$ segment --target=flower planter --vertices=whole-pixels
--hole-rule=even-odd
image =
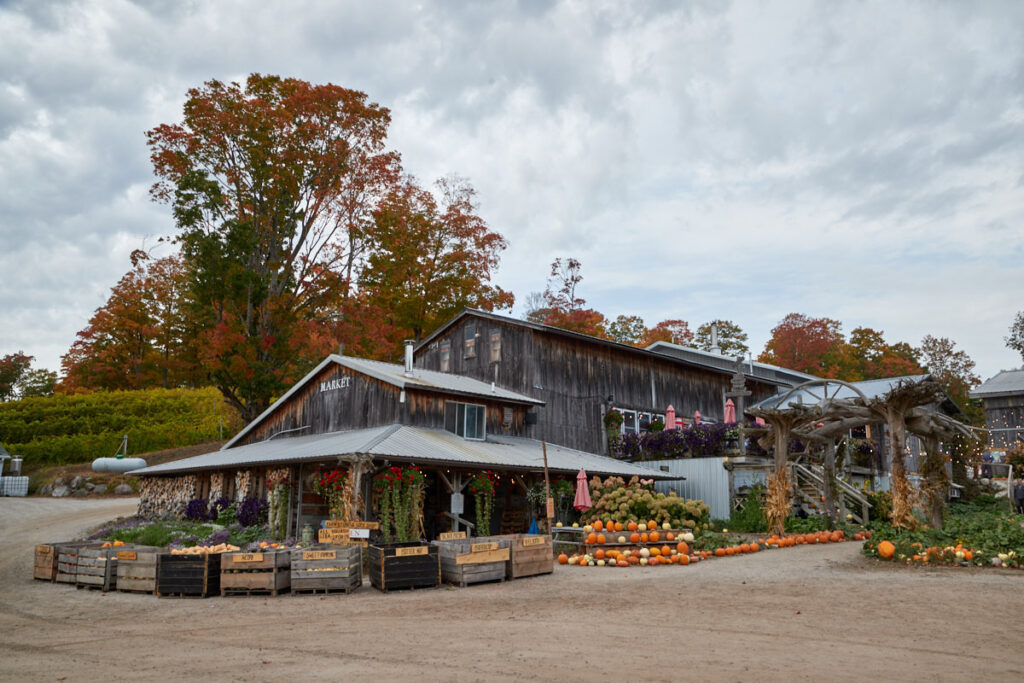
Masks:
[[[504,581],[507,573],[507,567],[510,557],[510,539],[501,537],[485,537],[479,538],[452,540],[437,540],[432,543],[440,549],[441,576],[443,581],[464,587],[469,584],[491,581]]]
[[[418,542],[369,545],[369,576],[371,585],[384,592],[407,588],[437,587],[441,582],[440,550],[438,546],[425,544]]]

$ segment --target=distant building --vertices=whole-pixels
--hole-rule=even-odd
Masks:
[[[969,393],[969,397],[981,399],[985,408],[986,427],[992,431],[989,436],[989,450],[1006,450],[1019,440],[1024,440],[1024,368],[1014,370],[1002,371],[979,386]]]

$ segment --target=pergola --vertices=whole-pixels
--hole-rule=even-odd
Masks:
[[[824,445],[824,483],[825,509],[834,519],[835,455],[837,441],[852,428],[879,422],[885,422],[889,432],[890,488],[893,501],[892,524],[898,527],[911,527],[914,523],[912,512],[914,492],[907,478],[904,459],[907,433],[921,437],[926,455],[922,468],[924,479],[921,489],[930,523],[939,528],[942,524],[942,506],[948,481],[939,442],[959,435],[975,438],[971,428],[934,408],[947,396],[942,386],[928,375],[918,382],[900,378],[888,391],[873,397],[867,396],[855,385],[839,380],[813,380],[797,386],[780,396],[760,403],[746,412],[766,422],[766,431],[759,441],[764,448],[774,448],[774,471],[768,482],[766,513],[774,531],[781,534],[791,507],[790,482],[788,477],[789,443],[792,438]]]

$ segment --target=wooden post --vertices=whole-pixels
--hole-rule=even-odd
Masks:
[[[302,508],[302,498],[303,494],[302,489],[302,464],[300,463],[298,467],[298,474],[296,480],[296,490],[297,500],[296,509],[295,532],[294,537],[297,539],[301,539]]]
[[[833,482],[836,475],[835,470],[835,454],[836,448],[834,439],[830,438],[825,445],[825,452],[823,474],[824,503],[826,515],[832,522],[833,529],[837,521],[835,506],[835,493],[833,489]]]
[[[546,442],[542,440],[542,449],[544,464],[545,492],[546,502],[546,509],[547,531],[550,534],[553,527],[552,520],[554,513],[554,505],[550,493],[550,489],[548,463],[546,452]]]

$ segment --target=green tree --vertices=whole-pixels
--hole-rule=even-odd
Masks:
[[[748,335],[737,325],[731,321],[719,319],[702,324],[698,327],[694,342],[695,347],[707,351],[711,351],[712,345],[712,324],[717,325],[718,345],[723,355],[730,356],[745,356],[749,350],[747,343]]]
[[[1017,351],[1024,360],[1024,310],[1017,313],[1013,323],[1010,328],[1010,335],[1004,338],[1007,347]]]
[[[6,401],[17,398],[18,385],[30,367],[34,357],[25,354],[21,351],[0,357],[0,401]]]
[[[638,345],[647,333],[647,329],[642,318],[634,315],[619,315],[615,320],[609,324],[607,329],[608,337],[613,340],[625,344],[634,345]]]
[[[57,381],[57,373],[43,368],[37,369],[30,369],[24,373],[18,384],[20,398],[44,397],[53,395]]]
[[[949,395],[965,412],[974,424],[984,424],[984,412],[968,400],[968,392],[982,380],[973,373],[975,364],[965,351],[956,349],[956,343],[946,337],[938,338],[928,335],[923,338],[920,348],[921,360],[927,372],[943,385]]]

